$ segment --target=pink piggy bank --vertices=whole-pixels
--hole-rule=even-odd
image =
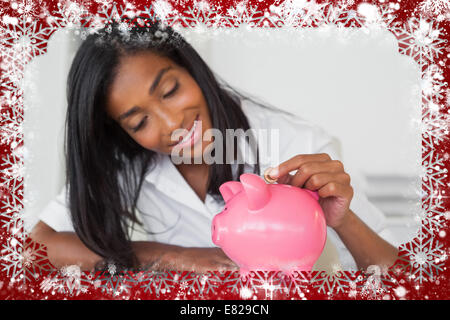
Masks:
[[[244,276],[252,270],[275,271],[282,271],[290,275],[293,271],[310,271],[322,252],[326,239],[326,221],[322,210],[318,202],[319,197],[317,193],[309,190],[283,184],[267,184],[262,178],[255,174],[241,174],[240,182],[230,181],[222,184],[219,189],[225,201],[225,209],[215,216],[212,223],[212,241],[223,250],[226,255],[240,267],[240,274]]]

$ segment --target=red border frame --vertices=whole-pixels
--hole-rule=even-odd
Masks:
[[[2,50],[14,46],[21,33],[31,35],[32,50],[24,51],[22,56],[16,57],[1,54],[2,63],[18,69],[13,71],[1,68],[0,98],[2,103],[1,124],[1,135],[9,134],[13,139],[2,139],[0,146],[2,162],[0,169],[2,200],[0,223],[0,249],[2,256],[0,263],[0,298],[5,299],[247,299],[420,299],[447,299],[449,291],[448,275],[449,229],[448,218],[449,202],[445,194],[437,204],[431,190],[424,185],[424,207],[440,210],[439,230],[423,232],[424,238],[419,236],[401,247],[398,261],[386,273],[376,274],[357,272],[342,272],[330,275],[323,272],[301,273],[290,279],[274,272],[256,272],[247,280],[242,282],[237,273],[225,273],[211,272],[205,276],[187,272],[110,274],[106,273],[89,274],[85,273],[77,274],[77,269],[67,269],[61,272],[53,268],[47,259],[44,247],[31,241],[23,231],[21,220],[17,219],[23,199],[23,177],[11,178],[11,163],[22,163],[13,150],[24,143],[19,127],[23,118],[22,91],[13,80],[14,72],[20,72],[21,68],[34,57],[45,53],[48,39],[56,29],[46,29],[51,23],[62,26],[71,18],[59,16],[61,20],[52,22],[47,20],[49,12],[57,18],[58,2],[45,0],[37,1],[25,1],[17,6],[29,4],[31,9],[26,8],[22,15],[31,19],[12,31],[5,18],[20,18],[17,10],[7,1],[1,3],[0,35]],[[433,150],[433,159],[426,159],[431,153],[423,153],[423,164],[433,176],[438,178],[444,189],[450,185],[445,169],[449,167],[449,160],[441,157],[449,152],[448,120],[450,93],[446,88],[450,76],[447,60],[450,55],[450,46],[442,42],[440,46],[441,50],[423,64],[422,72],[431,64],[444,63],[441,91],[430,99],[441,106],[441,115],[448,125],[437,129],[446,131],[441,141],[435,141],[433,136],[424,134],[423,145],[425,151]],[[400,26],[395,34],[399,42],[399,52],[414,57],[416,52],[407,49],[408,35],[401,31],[411,27],[407,22],[420,14],[429,22],[439,24],[443,41],[449,40],[450,16],[442,21],[436,21],[437,16],[421,11],[424,1],[364,1],[377,5],[399,4],[399,8],[391,20]],[[436,249],[438,262],[432,278],[422,277],[417,281],[418,261],[413,259],[413,253],[422,244]],[[247,9],[254,8],[262,15],[273,5],[279,5],[287,1],[243,1],[213,1],[219,16],[226,16],[227,10],[240,3],[245,5]],[[96,1],[74,1],[87,9],[86,16],[74,17],[82,21],[90,14],[98,13],[100,6]],[[173,9],[188,14],[185,10],[198,1],[186,1],[182,4],[170,0]],[[257,26],[278,27],[280,23],[261,17]],[[153,2],[129,1],[138,9],[149,8]],[[355,10],[362,1],[347,0],[347,10]],[[10,260],[22,258],[22,270],[11,270],[16,266]],[[319,1],[315,3],[336,5],[344,1]],[[114,1],[119,11],[126,7],[124,1]],[[232,27],[237,22],[230,18],[224,27]],[[435,161],[437,168],[426,167],[427,161]],[[431,117],[423,107],[423,121]],[[9,126],[12,122],[17,132],[12,132]],[[13,253],[11,242],[13,238],[16,245]],[[268,284],[276,285],[274,292]],[[193,22],[201,19],[193,16]],[[360,27],[354,20],[353,26]],[[242,292],[242,286],[249,289]],[[427,102],[424,96],[424,107]]]

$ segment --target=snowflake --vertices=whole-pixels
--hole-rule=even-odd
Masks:
[[[405,297],[409,291],[403,286],[399,286],[393,289],[395,295],[400,299],[404,299]]]
[[[302,26],[303,27],[309,27],[320,24],[325,21],[324,16],[324,10],[329,4],[319,4],[314,1],[298,0],[289,0],[282,3],[278,6],[273,5],[271,8],[271,11],[276,13],[283,18],[284,24],[289,26],[296,27]]]
[[[173,8],[169,1],[163,0],[157,0],[152,3],[152,6],[155,13],[159,18],[162,22],[167,21],[169,16],[177,13],[177,10]]]
[[[103,8],[107,7],[106,8],[110,7],[113,3],[113,0],[94,0],[94,1],[102,6],[102,8]]]
[[[197,0],[194,4],[194,9],[197,9],[204,12],[207,12],[211,10],[211,6],[209,2],[202,0],[198,1]]]
[[[430,205],[426,203],[424,206],[424,210],[422,214],[416,217],[420,219],[421,225],[423,230],[427,232],[432,236],[436,230],[437,231],[443,228],[445,224],[446,220],[445,215],[445,209],[443,205],[443,200],[440,200]]]
[[[256,289],[256,291],[260,290],[264,290],[264,295],[266,299],[274,299],[274,294],[283,293],[283,287],[281,282],[282,278],[279,276],[283,273],[279,272],[267,271],[257,271],[255,272],[250,272],[249,280],[252,288]]]
[[[252,297],[254,293],[250,288],[246,287],[242,287],[240,291],[239,295],[241,299],[248,299]]]
[[[37,278],[45,272],[54,269],[48,262],[46,253],[43,246],[27,239],[24,232],[17,232],[15,236],[12,236],[2,245],[3,249],[1,250],[2,256],[0,260],[0,265],[12,282],[22,281],[24,283],[29,282]]]
[[[418,10],[425,16],[429,18],[434,18],[438,21],[446,20],[450,20],[450,1],[448,0],[425,0],[418,6]]]
[[[450,115],[440,112],[440,105],[434,102],[424,98],[423,112],[422,119],[414,119],[413,124],[417,129],[425,138],[430,137],[435,141],[434,146],[435,147],[440,143],[444,141],[444,139],[448,139],[448,126],[450,119]]]
[[[397,7],[387,3],[379,6],[374,6],[366,3],[364,4],[360,4],[358,8],[358,12],[364,16],[364,22],[362,26],[371,29],[377,29],[384,28],[391,31],[401,29],[404,27],[398,22],[395,22],[396,15],[395,12],[397,9]]]
[[[12,107],[12,116],[10,112],[1,114],[0,122],[1,126],[0,133],[0,143],[5,144],[12,144],[16,145],[21,143],[23,140],[23,130],[22,126],[23,116],[18,114],[19,115],[15,116],[18,110]],[[13,163],[8,159],[9,164],[12,166],[17,166],[17,162]]]
[[[436,151],[435,146],[433,139],[429,139],[425,134],[423,141],[425,146],[422,148],[425,148],[422,153],[425,153],[422,160],[422,172],[421,176],[426,193],[422,199],[423,203],[432,203],[435,198],[435,189],[439,187],[439,186],[443,187],[445,186],[443,181],[446,177],[447,170],[444,165],[442,156]],[[424,152],[429,151],[426,153]]]
[[[148,272],[139,273],[138,280],[141,288],[143,288],[145,292],[151,293],[155,292],[158,297],[162,293],[167,293],[174,288],[174,281],[168,272],[162,272],[150,271]]]
[[[23,251],[22,256],[22,265],[26,267],[30,267],[34,262],[36,259],[36,258],[33,253],[31,249],[29,248],[27,248],[27,249]]]
[[[28,21],[23,17],[19,17],[16,23],[7,24],[2,28],[1,32],[4,36],[0,39],[2,47],[2,59],[5,59],[6,63],[4,70],[9,70],[10,68],[14,68],[14,73],[18,76],[23,76],[24,66],[33,58],[46,52],[44,44],[48,39],[48,37],[57,29],[52,27],[45,27],[39,24],[37,20]]]
[[[309,273],[305,272],[300,272],[294,271],[287,275],[282,275],[281,278],[280,284],[283,288],[284,292],[287,294],[293,292],[291,293],[297,294],[301,297],[303,298],[304,296],[303,290],[307,288],[308,282],[308,277],[306,277],[307,273],[309,276]]]
[[[88,276],[86,277],[85,273],[81,271],[80,267],[76,265],[71,265],[63,267],[59,270],[56,270],[47,275],[41,282],[40,285],[42,291],[45,292],[52,290],[51,293],[53,294],[58,293],[62,294],[66,294],[70,296],[78,296],[79,294],[88,292],[88,289],[91,283]]]
[[[17,14],[17,15],[23,17],[29,22],[33,19],[36,19],[37,14],[38,10],[39,7],[42,6],[42,1],[38,0],[39,1],[31,0],[22,0],[19,2],[12,2],[11,4],[11,8],[18,13]]]
[[[370,265],[364,274],[364,277],[360,286],[359,284],[361,294],[368,298],[378,298],[384,296],[392,287],[396,282],[396,280],[391,278],[388,272],[387,267],[381,267],[377,265]]]
[[[115,297],[120,295],[126,296],[124,295],[129,294],[130,290],[134,285],[138,283],[138,280],[134,279],[131,271],[121,271],[110,274],[107,270],[96,275],[92,281],[96,287],[101,289],[101,291],[107,293],[111,294]]]
[[[96,22],[100,25],[112,22],[113,21],[121,22],[126,15],[127,9],[122,6],[118,7],[115,3],[112,7],[107,6],[103,6],[99,11],[97,15],[98,19],[99,17],[101,19]]]
[[[239,294],[240,298],[247,299],[251,296],[256,297],[260,291],[263,291],[265,298],[273,299],[274,295],[283,293],[287,294],[294,288],[295,293],[302,294],[301,289],[305,287],[304,285],[307,280],[303,277],[303,273],[294,273],[289,276],[282,273],[284,272],[253,271],[244,277],[239,274],[239,272],[230,272],[221,282],[226,285],[226,290],[232,293]]]
[[[141,25],[143,25],[143,20],[146,20],[154,22],[155,21],[159,21],[159,18],[154,10],[152,5],[148,6],[150,7],[144,7],[144,9],[141,13],[140,19],[137,20],[140,21],[141,21]]]
[[[14,177],[8,176],[2,176],[1,188],[8,190],[1,199],[2,211],[0,215],[1,222],[3,223],[3,227],[6,227],[8,231],[21,229],[22,225],[23,225],[21,212],[23,208],[23,179],[14,179]]]
[[[182,283],[181,281],[179,288],[183,296],[184,295],[186,294],[186,290],[190,287],[189,286],[188,282],[184,281]]]
[[[0,110],[3,110],[7,106],[12,106],[16,109],[20,107],[20,105],[22,105],[23,98],[22,96],[17,94],[17,91],[12,90],[8,90],[8,91],[3,92],[2,96],[0,96]],[[5,88],[5,90],[8,85],[9,84],[4,83],[1,85]],[[6,81],[8,81],[6,77],[1,77]]]
[[[81,4],[68,0],[63,0],[57,3],[57,9],[54,15],[51,16],[55,19],[51,22],[55,22],[58,27],[72,27],[80,25],[80,22],[91,16],[88,10]]]
[[[422,223],[422,229],[430,234],[432,234],[443,227],[445,212],[444,214],[443,200],[448,197],[445,193],[446,187],[443,181],[447,175],[447,170],[443,163],[443,159],[440,154],[435,151],[435,144],[433,139],[426,134],[424,134],[424,148],[423,153],[425,153],[422,162],[422,172],[421,176],[423,181],[422,188],[420,193],[421,197],[421,204],[424,210],[425,211],[420,211],[417,217]]]
[[[0,215],[1,220],[3,229],[4,227],[7,231],[12,233],[16,233],[15,230],[20,230],[23,226],[22,214],[13,206],[9,206],[8,202],[7,205],[3,207],[2,213]]]
[[[25,17],[21,16],[15,23],[5,25],[0,28],[2,36],[0,39],[2,47],[0,55],[1,65],[0,80],[0,85],[4,92],[10,92],[2,97],[2,103],[4,103],[10,108],[1,113],[0,143],[9,143],[13,149],[23,141],[22,127],[23,117],[23,90],[27,85],[24,79],[24,71],[27,64],[36,56],[45,52],[43,44],[51,32],[51,28],[44,28],[38,25],[37,21],[27,22]],[[7,173],[8,179],[14,179],[23,175],[22,167],[23,163],[15,160],[5,159],[10,166]]]
[[[414,60],[418,62],[421,67],[431,63],[443,53],[444,49],[443,45],[446,41],[443,36],[445,31],[434,21],[428,21],[423,18],[412,17],[403,26],[396,26],[390,29],[397,37],[399,44],[399,52],[408,56],[411,56]]]
[[[215,29],[220,26],[220,20],[216,18],[218,12],[210,8],[209,10],[203,10],[201,6],[197,10],[194,8],[189,8],[183,12],[187,15],[179,18],[179,22],[183,22],[190,27],[196,27],[195,30],[196,34],[200,34],[207,33],[207,31],[210,31],[210,28]]]
[[[182,285],[183,283],[183,290],[187,295],[192,294],[197,294],[202,297],[205,294],[211,294],[216,292],[216,290],[221,283],[221,279],[213,272],[209,272],[205,274],[201,274],[193,272],[188,272],[181,274],[179,280]]]
[[[245,285],[243,284],[247,283],[247,280],[240,276],[238,272],[231,272],[221,281],[228,286],[225,287],[232,293],[239,293]]]
[[[108,271],[111,275],[114,275],[116,272],[116,265],[112,263],[109,263],[107,267]]]
[[[342,293],[348,288],[350,288],[350,284],[353,281],[351,277],[354,277],[356,273],[354,272],[344,272],[339,270],[335,270],[331,272],[322,271],[315,273],[311,280],[311,283],[313,287],[318,289],[318,292],[326,294],[331,297],[334,294]]]
[[[245,0],[238,3],[233,7],[229,8],[225,17],[224,18],[227,26],[237,27],[241,25],[245,25],[254,26],[258,25],[262,20],[264,16],[262,14],[263,12],[257,9],[257,6],[252,6],[248,4],[248,0]]]
[[[439,67],[439,66],[435,64],[430,64],[427,68],[423,73],[421,82],[422,92],[425,96],[430,97],[437,99],[443,98],[443,90],[446,86],[448,84],[444,82],[443,69]]]
[[[400,250],[404,252],[400,259],[400,260],[409,263],[404,267],[406,268],[410,278],[420,283],[431,280],[441,271],[444,264],[444,260],[447,258],[444,250],[442,250],[443,245],[432,237],[427,238],[424,232],[420,232],[417,238],[410,242],[400,246]]]
[[[9,153],[6,157],[2,158],[2,168],[4,165],[5,169],[0,170],[0,171],[7,181],[17,180],[21,180],[23,178],[25,170],[23,163],[23,161],[19,160],[21,159],[17,160],[17,157],[11,156]],[[11,143],[11,144],[15,144],[15,141]]]
[[[2,245],[3,249],[1,251],[2,258],[1,259],[1,263],[3,267],[2,271],[6,271],[8,277],[10,277],[12,282],[16,282],[18,278],[20,280],[24,278],[22,271],[22,251],[23,249],[19,241],[14,237],[9,237],[6,242]]]
[[[336,6],[332,5],[333,4],[327,3],[326,11],[324,7],[322,19],[321,17],[319,26],[330,25],[336,25],[339,27],[344,27],[350,20],[351,25],[353,23],[352,27],[354,27],[356,22],[361,21],[355,11],[351,10],[347,10],[347,5],[344,3],[340,3]]]
[[[212,4],[206,1],[198,1],[180,16],[167,0],[158,0],[141,13],[154,21],[158,15],[162,20],[184,22],[189,26],[198,26],[198,33],[226,21],[231,26],[247,25],[252,26],[278,24],[277,20],[284,19],[284,25],[314,26],[334,24],[349,26],[383,26],[394,32],[398,39],[401,53],[413,57],[425,71],[422,78],[422,91],[425,101],[421,132],[423,136],[423,175],[424,189],[422,200],[425,213],[422,217],[423,227],[419,236],[410,243],[403,246],[406,253],[402,258],[411,262],[409,266],[410,276],[420,283],[440,272],[447,255],[442,249],[443,245],[431,237],[435,231],[444,227],[443,217],[448,218],[448,211],[444,213],[445,186],[443,180],[446,176],[443,160],[448,160],[435,152],[437,146],[448,134],[448,116],[441,113],[442,105],[437,102],[443,98],[442,92],[446,86],[441,68],[433,64],[433,60],[442,55],[445,41],[443,30],[437,23],[420,18],[411,18],[405,26],[394,23],[395,15],[392,6],[378,6],[373,20],[346,8],[354,4],[354,0],[345,0],[338,4],[319,4],[315,1],[299,0],[286,1],[280,6],[273,5],[264,14],[246,0],[237,3],[228,10],[225,17],[219,17]],[[24,69],[33,58],[46,52],[46,45],[49,37],[57,28],[84,24],[91,20],[98,28],[111,19],[134,18],[138,13],[132,4],[125,2],[125,6],[118,6],[109,0],[93,0],[101,5],[101,10],[92,16],[82,4],[65,0],[60,2],[55,12],[51,13],[42,8],[51,27],[43,27],[33,16],[33,12],[41,5],[41,1],[21,0],[10,5],[19,13],[18,17],[4,16],[0,27],[1,59],[0,85],[3,93],[1,99],[2,104],[0,137],[1,143],[10,144],[11,155],[2,158],[1,174],[2,210],[0,217],[2,227],[9,233],[2,244],[0,266],[13,282],[30,281],[40,275],[41,271],[51,267],[45,259],[46,255],[38,245],[26,243],[21,214],[23,207],[23,151],[22,142]],[[298,275],[289,279],[261,273],[245,281],[233,273],[223,281],[214,274],[201,275],[189,273],[182,277],[180,287],[183,293],[214,293],[221,283],[244,299],[254,294],[253,288],[264,291],[266,297],[273,298],[273,293],[294,291],[302,297],[308,279]],[[95,286],[117,295],[126,293],[138,282],[145,291],[158,293],[170,292],[173,284],[167,273],[151,273],[136,279],[126,273],[117,273],[115,269],[109,268],[108,272],[99,275],[93,282]],[[73,266],[53,274],[42,281],[41,286],[43,291],[61,292],[78,295],[86,290],[79,268]],[[336,271],[330,274],[315,273],[311,283],[318,291],[331,295],[349,289],[349,296],[354,297],[357,286],[352,274]],[[438,20],[449,19],[449,0],[424,0],[419,9]],[[385,288],[387,279],[376,273],[366,278],[361,288],[368,295],[378,294],[380,288]],[[400,286],[394,289],[398,297],[405,297],[405,288]],[[446,97],[449,102],[450,96],[447,91]],[[438,63],[443,67],[444,60]]]

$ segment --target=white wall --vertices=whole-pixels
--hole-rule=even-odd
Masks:
[[[72,31],[60,29],[52,35],[47,48],[47,53],[33,59],[26,69],[24,96],[24,146],[27,151],[24,161],[25,173],[24,202],[24,216],[25,228],[29,229],[36,221],[35,217],[44,206],[60,192],[64,182],[64,173],[65,167],[63,150],[64,128],[65,115],[67,106],[66,99],[66,80],[71,61],[75,53],[75,49],[79,42],[79,37],[75,36]]]

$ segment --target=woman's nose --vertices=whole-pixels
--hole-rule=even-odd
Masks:
[[[170,138],[172,134],[176,129],[180,129],[182,128],[183,120],[183,114],[180,112],[171,112],[163,110],[162,110],[158,112],[159,121],[160,121],[161,134]]]

